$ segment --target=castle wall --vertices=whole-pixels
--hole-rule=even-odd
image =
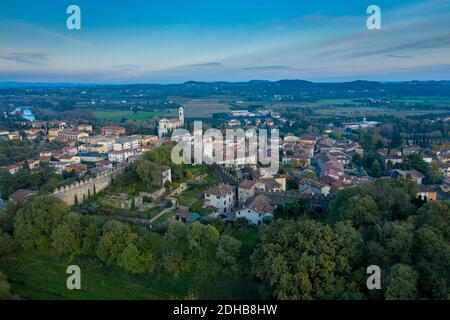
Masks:
[[[124,171],[124,167],[120,167],[98,176],[94,178],[89,179],[85,181],[77,182],[73,184],[68,186],[64,186],[54,191],[53,195],[58,198],[65,202],[69,206],[75,205],[76,203],[81,204],[87,200],[91,196],[106,189],[111,183],[113,177]]]

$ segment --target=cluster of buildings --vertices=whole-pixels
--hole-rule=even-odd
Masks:
[[[19,170],[26,166],[31,170],[37,169],[41,163],[47,163],[53,168],[56,173],[73,172],[79,175],[83,175],[87,173],[97,173],[111,169],[117,164],[130,161],[148,151],[156,145],[159,137],[150,135],[126,135],[125,128],[118,126],[107,126],[100,128],[99,134],[95,134],[91,124],[75,124],[64,121],[53,121],[49,122],[32,122],[32,129],[22,131],[18,134],[0,132],[0,136],[6,137],[9,139],[33,139],[32,137],[36,135],[42,135],[43,139],[50,141],[59,141],[65,146],[58,150],[46,151],[42,151],[36,159],[30,159],[25,161],[0,168],[14,174]]]
[[[237,187],[227,184],[220,184],[204,192],[204,207],[213,209],[213,217],[221,217],[232,220],[242,218],[247,219],[251,224],[260,225],[265,220],[269,220],[273,218],[273,213],[276,207],[276,205],[270,196],[270,193],[280,193],[286,191],[286,177],[278,174],[274,175],[269,174],[265,174],[263,170],[255,170],[250,178],[242,180]]]
[[[275,127],[280,128],[292,126],[294,123],[293,121],[281,116],[279,112],[267,110],[260,110],[253,111],[245,110],[232,110],[227,116],[228,119],[226,123],[229,128],[240,127],[254,128],[263,126],[268,127]]]

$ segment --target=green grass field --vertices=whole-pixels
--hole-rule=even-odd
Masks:
[[[121,121],[123,119],[140,121],[150,119],[155,116],[158,116],[162,114],[161,112],[141,111],[135,113],[130,110],[126,110],[103,109],[99,110],[92,111],[97,118],[102,119],[117,121]]]

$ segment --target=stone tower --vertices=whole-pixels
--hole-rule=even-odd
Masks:
[[[181,123],[181,126],[184,126],[184,108],[181,106],[180,105],[179,112],[179,119]]]

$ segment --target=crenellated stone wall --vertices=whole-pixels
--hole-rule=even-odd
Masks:
[[[58,198],[65,202],[67,205],[71,206],[77,203],[81,204],[87,200],[91,196],[105,189],[110,185],[113,178],[119,174],[124,171],[125,165],[120,167],[116,168],[100,174],[96,177],[85,180],[80,181],[70,185],[60,187],[54,191],[53,195]]]

